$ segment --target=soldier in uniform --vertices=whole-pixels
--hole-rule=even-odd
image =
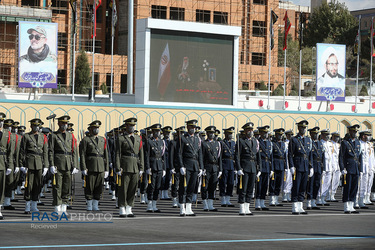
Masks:
[[[21,173],[19,170],[19,164],[18,166],[19,160],[19,156],[20,144],[22,136],[18,135],[18,128],[20,123],[16,121],[14,121],[12,127],[12,133],[15,134],[17,140],[15,142],[14,161],[14,166],[13,179],[11,191],[11,201],[13,202],[17,202],[18,200],[19,199],[15,199],[15,191],[17,188],[18,183],[20,179],[20,175]]]
[[[201,204],[203,202],[198,200],[198,189],[200,189],[200,186],[201,178],[197,178],[197,183],[196,183],[194,191],[192,197],[192,202],[197,204]],[[200,140],[201,127],[200,126],[196,126],[195,129],[195,136],[198,136]],[[200,141],[202,141],[201,139]],[[203,169],[203,166],[202,167]]]
[[[14,156],[13,158],[14,150],[14,146],[11,142],[11,132],[8,130],[4,130],[4,120],[6,117],[5,113],[0,112],[0,155],[3,157],[0,157],[0,204],[3,204],[5,188],[6,176],[11,174],[13,172],[14,168]],[[0,220],[2,220],[3,216],[1,212],[1,205],[0,207]]]
[[[109,160],[107,146],[107,140],[103,137],[98,135],[99,133],[99,129],[101,125],[101,121],[95,120],[89,124],[89,130],[90,134],[82,139],[79,150],[80,156],[80,167],[81,171],[86,178],[85,195],[87,207],[87,211],[99,211],[99,201],[103,191],[103,187],[104,179],[109,176]]]
[[[23,136],[21,140],[20,150],[19,163],[21,171],[26,174],[25,189],[24,197],[26,201],[25,209],[25,213],[30,213],[30,211],[38,211],[37,204],[41,190],[42,186],[42,178],[47,174],[48,170],[48,144],[47,137],[43,134],[39,132],[39,127],[41,124],[41,120],[37,118],[30,120],[31,131]]]
[[[286,149],[285,142],[282,141],[282,137],[285,131],[282,127],[274,130],[275,134],[275,138],[273,142],[272,141],[273,149],[272,154],[273,160],[274,177],[271,177],[269,188],[270,202],[270,206],[283,206],[278,201],[279,196],[284,176],[284,171],[287,167],[286,164],[287,154]]]
[[[18,179],[16,183],[15,182],[16,187],[15,194],[18,195],[23,195],[22,190],[21,192],[22,183],[23,183],[25,179],[25,175],[22,171],[18,171]],[[19,143],[18,142],[18,147],[20,147],[20,141],[24,135],[25,133],[26,127],[24,126],[19,126],[17,130],[18,137]],[[21,148],[18,148],[18,152],[17,163],[16,163],[18,167],[19,161],[19,149]],[[15,159],[17,158],[15,157],[14,157]]]
[[[285,138],[286,158],[286,167],[284,175],[282,190],[283,190],[283,198],[282,202],[290,202],[291,200],[291,188],[292,190],[293,178],[290,169],[288,154],[289,143],[291,139],[294,134],[292,130],[291,129],[286,131],[285,132]]]
[[[337,132],[333,132],[331,138],[331,142],[333,147],[332,152],[332,181],[330,187],[329,186],[330,192],[330,197],[329,201],[332,202],[337,202],[339,201],[335,199],[335,195],[340,182],[341,173],[339,165],[339,157],[340,145],[339,141],[340,139],[340,135],[338,131]]]
[[[344,213],[360,213],[354,209],[354,202],[355,202],[358,189],[358,179],[361,172],[362,174],[362,156],[360,143],[356,136],[357,133],[360,126],[358,124],[348,127],[349,132],[348,135],[341,143],[339,155],[339,163],[340,169],[344,179],[343,191]]]
[[[76,149],[74,134],[67,132],[67,125],[70,119],[69,115],[64,115],[58,118],[57,117],[59,129],[51,134],[48,140],[49,161],[50,171],[53,176],[53,204],[55,207],[55,212],[61,214],[66,212],[71,191],[71,173],[78,173],[78,153]]]
[[[109,185],[109,194],[112,195],[111,200],[115,201],[116,199],[116,194],[115,187],[116,189],[115,177],[114,179],[115,174],[113,169],[115,158],[115,139],[114,130],[111,130],[106,134],[107,138],[106,137],[107,143],[108,154],[109,170],[109,175],[108,179]]]
[[[147,195],[146,193],[148,185],[148,176],[146,172],[146,170],[140,177],[139,183],[140,197],[140,204],[144,204],[148,203]],[[147,148],[148,140],[149,139],[151,134],[151,129],[148,133],[149,128],[146,128],[141,130],[142,141],[144,156],[145,154],[146,156],[148,147]]]
[[[222,154],[222,165],[223,173],[219,181],[219,187],[221,199],[221,206],[224,207],[228,206],[229,207],[235,207],[230,201],[230,197],[232,196],[234,184],[235,166],[234,167],[235,153],[235,142],[233,139],[234,127],[229,127],[231,128],[224,129],[224,138],[221,142]]]
[[[187,128],[187,133],[181,137],[181,143],[177,143],[177,156],[179,164],[180,170],[180,181],[179,194],[180,212],[180,216],[195,216],[194,212],[192,211],[193,193],[196,188],[197,183],[203,172],[203,159],[202,154],[201,141],[199,137],[195,133],[195,129],[197,125],[197,120],[190,120],[186,122]]]
[[[362,160],[362,172],[359,177],[359,179],[358,192],[357,192],[355,208],[357,208],[357,206],[362,209],[368,209],[368,208],[365,203],[365,199],[368,191],[367,188],[368,188],[369,174],[372,169],[371,162],[370,163],[371,151],[371,146],[368,140],[368,139],[371,135],[371,131],[367,130],[366,130],[359,132],[359,138],[361,150]]]
[[[246,138],[241,138],[237,141],[235,154],[236,158],[235,161],[237,173],[239,177],[239,185],[238,183],[239,194],[238,201],[240,205],[240,209],[239,214],[242,215],[252,215],[252,214],[249,208],[254,187],[257,172],[261,169],[262,165],[261,160],[259,149],[259,144],[258,140],[254,136],[253,132],[254,124],[251,121],[242,126]]]
[[[202,177],[202,183],[201,192],[203,203],[203,207],[204,211],[217,211],[217,209],[213,207],[214,196],[218,181],[218,180],[222,174],[222,167],[221,144],[215,140],[216,132],[216,126],[209,126],[205,128],[207,135],[207,140],[202,143],[202,153],[203,159],[204,169]]]
[[[255,205],[255,210],[269,210],[269,208],[265,206],[265,199],[270,180],[274,173],[273,168],[273,151],[272,142],[268,139],[269,133],[269,128],[271,128],[267,125],[262,127],[258,127],[258,131],[260,132],[259,144],[259,148],[261,159],[261,166],[260,170],[257,174],[256,200]]]
[[[136,118],[129,118],[124,121],[124,134],[117,139],[116,146],[116,156],[115,167],[116,173],[119,177],[118,192],[118,197],[119,213],[120,217],[134,217],[132,210],[139,177],[143,174],[144,168],[144,154],[141,136],[134,134],[135,127],[137,120]]]
[[[331,141],[329,141],[330,130],[328,129],[324,129],[320,131],[321,135],[321,139],[320,141],[323,146],[324,154],[324,159],[325,171],[322,172],[322,184],[318,193],[321,197],[321,203],[325,205],[327,204],[325,200],[326,196],[329,200],[329,194],[330,188],[332,181],[332,166],[333,166],[332,162],[333,158],[332,154],[333,150],[333,146]]]
[[[206,131],[201,131],[199,134],[199,136],[201,140],[202,141],[206,140],[206,134],[207,136]]]
[[[322,172],[326,171],[325,170],[325,156],[324,147],[322,143],[318,140],[318,136],[320,128],[318,126],[308,130],[312,141],[312,155],[313,159],[312,163],[313,167],[313,175],[310,174],[308,179],[307,196],[307,210],[314,209],[318,209],[316,202],[319,189],[320,191],[321,186]]]
[[[307,214],[303,208],[303,203],[305,195],[307,184],[307,180],[309,175],[312,177],[314,173],[314,170],[312,166],[312,142],[310,138],[305,135],[308,124],[307,120],[304,120],[297,123],[298,129],[298,134],[290,140],[288,148],[288,154],[290,170],[293,176],[292,199],[293,204],[292,209],[292,214],[298,215],[299,214]]]
[[[171,176],[171,168],[169,158],[171,147],[170,133],[172,132],[172,127],[168,126],[166,126],[162,128],[163,140],[165,144],[165,155],[166,175],[162,178],[161,198],[163,200],[170,200],[169,194],[168,194],[170,186]]]
[[[161,139],[161,124],[155,124],[151,126],[152,132],[152,136],[148,139],[147,148],[147,154],[145,154],[145,166],[146,172],[150,179],[149,184],[147,190],[147,195],[148,201],[147,212],[161,212],[157,207],[157,202],[161,185],[162,179],[166,173],[166,154],[165,156],[166,146],[164,140]]]

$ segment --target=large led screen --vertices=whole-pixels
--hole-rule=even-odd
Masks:
[[[234,40],[233,36],[218,35],[212,34],[153,29],[152,28],[151,33],[150,56],[149,101],[168,102],[195,103],[233,105],[233,48]]]

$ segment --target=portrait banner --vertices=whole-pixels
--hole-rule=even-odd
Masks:
[[[346,65],[346,45],[329,44],[317,43],[317,64],[316,87],[316,100],[323,101],[345,101],[345,79],[346,71],[345,73]]]
[[[57,88],[57,67],[58,63],[57,50],[58,46],[57,45],[58,23],[53,23],[37,22],[19,21],[19,43],[18,66],[18,86],[22,88]]]

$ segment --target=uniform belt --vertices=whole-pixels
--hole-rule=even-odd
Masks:
[[[233,157],[224,157],[221,159],[231,159],[232,161]]]
[[[274,158],[283,160],[285,158],[282,156],[274,156]]]
[[[99,157],[104,157],[104,155],[95,153],[91,153],[89,154],[88,155],[88,156]]]
[[[162,160],[162,158],[158,157],[150,157],[150,159],[158,160]]]
[[[216,161],[212,161],[210,162],[205,163],[208,164],[213,164],[218,165],[218,162]]]
[[[6,152],[0,152],[0,155],[6,155]]]
[[[55,154],[68,155],[72,155],[72,153],[70,152],[58,151],[54,151]]]
[[[197,160],[197,157],[196,156],[190,157],[184,156],[182,157],[188,159],[193,160]]]
[[[126,153],[122,155],[132,157],[138,158],[138,155],[137,155],[133,153]]]
[[[26,153],[29,154],[41,156],[43,156],[43,153],[40,153],[29,150],[27,150]]]
[[[240,159],[249,160],[255,160],[255,157],[243,157]]]

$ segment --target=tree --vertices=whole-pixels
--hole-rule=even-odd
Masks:
[[[103,94],[108,94],[108,89],[106,83],[102,83],[100,87],[100,89],[101,89]]]
[[[304,32],[304,44],[308,46],[316,46],[316,43],[320,43],[324,42],[350,45],[354,44],[358,23],[354,16],[351,15],[348,9],[344,4],[337,1],[333,1],[328,4],[323,4],[319,7],[315,9],[310,19]]]
[[[289,94],[289,96],[298,96],[298,90],[296,86],[294,85],[293,85]]]
[[[345,88],[345,96],[352,96],[352,94],[347,86]]]
[[[90,78],[91,71],[90,67],[86,53],[82,50],[77,58],[75,72],[75,93],[80,94],[88,94],[91,84],[91,76]]]
[[[272,93],[272,96],[283,96],[284,94],[284,89],[282,85],[280,83]]]
[[[268,88],[264,82],[265,81],[261,81],[259,84],[259,88],[257,89],[262,90],[268,90]]]
[[[366,85],[362,85],[362,87],[360,91],[359,96],[368,96],[368,91]]]

